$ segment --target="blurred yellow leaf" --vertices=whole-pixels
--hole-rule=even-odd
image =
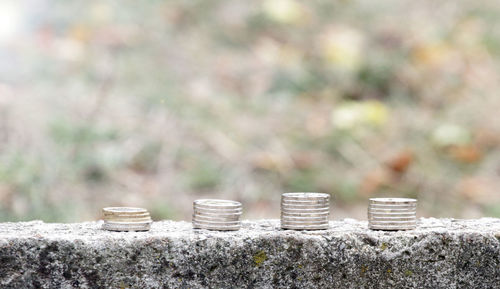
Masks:
[[[380,126],[386,123],[388,118],[388,110],[386,106],[382,103],[378,101],[367,101],[363,103],[362,110],[364,117],[364,122],[373,125]]]
[[[334,126],[341,129],[351,129],[356,127],[365,125],[378,126],[382,126],[387,122],[389,113],[387,108],[382,102],[370,100],[371,101],[356,102],[352,101],[342,104],[333,110],[332,115],[332,121]]]
[[[358,31],[350,27],[339,27],[341,26],[331,28],[322,35],[320,42],[321,52],[324,57],[330,64],[342,69],[349,70],[357,70],[362,63],[363,54],[364,39],[363,35]]]
[[[296,1],[292,0],[266,0],[263,4],[263,10],[266,15],[271,19],[277,22],[288,24],[297,24],[305,20],[305,13],[304,8],[301,4]]]

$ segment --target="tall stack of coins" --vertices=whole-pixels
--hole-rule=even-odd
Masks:
[[[242,213],[242,207],[241,203],[235,201],[214,199],[201,199],[193,202],[193,218],[192,220],[193,228],[223,231],[239,230],[241,226],[241,223],[239,219]]]
[[[319,193],[283,193],[281,200],[281,228],[285,229],[302,230],[317,230],[328,229],[329,223],[329,203],[330,195]]]
[[[145,209],[141,208],[127,207],[108,207],[103,209],[103,215],[104,223],[102,227],[103,229],[113,231],[149,231],[152,221],[149,212]]]
[[[375,230],[410,230],[416,228],[416,209],[417,201],[416,199],[402,198],[373,198],[369,200],[368,214],[369,228]]]

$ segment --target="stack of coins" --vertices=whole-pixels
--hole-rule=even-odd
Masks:
[[[193,218],[192,220],[193,228],[223,231],[230,231],[239,230],[241,226],[241,223],[239,219],[242,213],[242,207],[241,203],[235,201],[214,199],[200,199],[193,202]]]
[[[369,202],[368,212],[369,228],[375,230],[410,230],[416,228],[416,209],[417,201],[416,199],[402,198],[372,198]]]
[[[152,221],[149,212],[145,209],[141,208],[127,207],[109,207],[107,208],[103,208],[103,215],[104,223],[102,227],[103,229],[113,231],[149,231]]]
[[[281,200],[281,228],[285,229],[302,230],[317,230],[328,229],[329,223],[329,203],[330,195],[319,193],[283,193]]]

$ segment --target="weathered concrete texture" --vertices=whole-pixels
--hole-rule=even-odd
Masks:
[[[247,288],[500,288],[500,219],[487,218],[478,220],[421,219],[417,230],[405,232],[368,231],[366,222],[348,220],[331,222],[331,229],[323,232],[298,232],[280,230],[278,220],[244,222],[242,230],[235,232],[214,232],[192,229],[189,222],[154,222],[151,232],[108,232],[100,229],[101,222],[74,224],[48,224],[38,221],[23,223],[0,223],[0,288]]]

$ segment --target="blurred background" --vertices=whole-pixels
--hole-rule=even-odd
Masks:
[[[385,196],[418,197],[420,216],[467,218],[486,216],[500,217],[500,78],[500,5],[498,1],[322,0],[229,0],[111,1],[1,0],[0,5],[0,220],[84,221],[98,219],[103,206],[137,206],[149,208],[155,219],[191,220],[192,200],[209,197],[233,199],[245,203],[245,218],[279,218],[280,193],[294,191],[314,191],[332,194],[332,218],[366,218],[367,198]]]

